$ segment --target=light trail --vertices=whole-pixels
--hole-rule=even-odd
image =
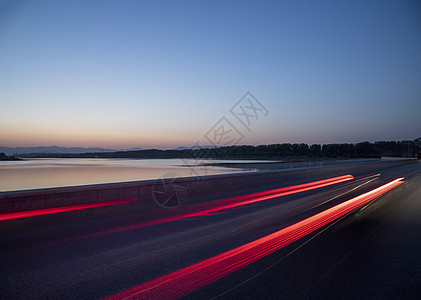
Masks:
[[[320,188],[336,184],[354,179],[353,175],[344,175],[327,179],[291,186],[258,192],[210,202],[193,205],[180,210],[177,215],[171,216],[123,227],[111,229],[106,231],[94,233],[76,238],[77,239],[83,239],[135,229],[188,218],[199,217],[214,215],[224,210],[235,208],[241,206],[275,198]]]
[[[314,231],[343,216],[403,183],[403,177],[392,181],[375,189],[344,202],[317,214],[271,234],[200,262],[142,284],[109,297],[105,299],[175,299],[183,296],[260,259],[288,245]]]
[[[34,210],[25,211],[9,213],[4,214],[0,214],[0,221],[4,221],[8,220],[24,218],[45,215],[60,213],[72,211],[81,210],[92,208],[121,204],[133,202],[137,200],[137,198],[128,198],[124,199],[109,201],[100,202],[85,204],[75,205],[59,207],[50,208]]]
[[[254,193],[225,199],[216,203],[211,203],[213,206],[209,208],[185,213],[170,217],[143,223],[138,225],[142,227],[145,226],[158,224],[170,221],[180,220],[185,218],[205,216],[210,215],[216,212],[250,204],[279,197],[302,192],[311,190],[335,184],[354,179],[353,175],[346,175],[327,179],[308,183],[291,186]],[[196,210],[198,208],[194,207],[192,209]]]
[[[344,196],[344,195],[354,191],[365,185],[366,185],[378,179],[377,177],[372,179],[371,179],[358,185],[350,190],[347,191],[343,193],[337,195],[331,198],[316,205],[310,208],[311,209],[313,209],[320,206],[325,204],[342,196]],[[366,179],[374,176],[370,176],[366,178],[363,179]],[[355,181],[356,182],[359,180]],[[378,175],[380,175],[379,173]],[[376,174],[375,176],[377,176]]]

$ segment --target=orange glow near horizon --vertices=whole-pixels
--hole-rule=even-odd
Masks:
[[[64,147],[99,148],[118,150],[121,149],[140,148],[151,149],[172,149],[181,146],[191,147],[195,144],[191,140],[186,140],[167,142],[162,142],[166,139],[155,139],[139,137],[129,138],[113,137],[111,142],[110,137],[100,139],[96,136],[89,136],[83,138],[79,135],[72,138],[62,136],[55,138],[50,136],[46,137],[38,136],[35,140],[33,136],[23,137],[5,137],[1,139],[2,143],[0,146],[5,147],[49,147],[53,146]]]
[[[189,147],[195,145],[197,141],[197,136],[202,136],[195,132],[186,132],[182,135],[175,134],[170,130],[145,128],[125,130],[121,128],[85,128],[81,127],[71,128],[63,127],[37,126],[35,123],[32,128],[27,126],[24,128],[13,126],[4,126],[0,131],[1,147],[29,147],[46,146],[100,148],[116,149],[139,148],[155,148],[164,149],[175,148],[181,146]]]

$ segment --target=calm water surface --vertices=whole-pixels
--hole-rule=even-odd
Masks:
[[[175,159],[146,159],[142,160],[124,159],[29,159],[21,161],[0,161],[0,191],[6,191],[82,185],[143,180],[162,178],[178,177],[201,176],[242,172],[253,171],[253,169],[246,169],[228,168],[216,166],[203,166],[203,161]],[[213,161],[211,162],[231,162],[229,161]],[[245,162],[254,162],[252,161],[242,161]]]

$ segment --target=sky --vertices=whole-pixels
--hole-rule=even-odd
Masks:
[[[416,139],[421,136],[421,7],[420,1],[147,1],[50,1],[0,0],[0,146],[76,146],[121,149],[134,147],[167,149],[179,146],[210,145],[296,143],[352,143],[368,141]]]

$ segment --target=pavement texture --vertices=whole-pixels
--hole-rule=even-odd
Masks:
[[[188,216],[171,220],[177,216],[211,208],[221,204],[219,199],[171,210],[160,209],[146,213],[131,212],[110,216],[96,217],[54,224],[36,226],[22,231],[4,232],[0,238],[0,299],[101,299],[186,267],[263,237],[400,177],[405,177],[404,183],[356,210],[297,241],[185,296],[186,299],[324,299],[328,298],[343,299],[421,299],[421,161],[383,170],[378,174],[352,174],[356,179],[329,186],[218,211],[211,214]]]

